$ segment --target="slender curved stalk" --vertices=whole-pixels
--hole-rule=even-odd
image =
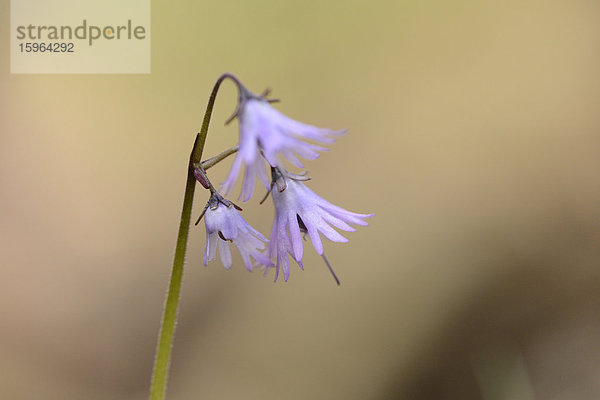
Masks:
[[[220,86],[224,79],[229,78],[233,80],[240,92],[244,89],[237,77],[229,73],[224,73],[217,79],[210,96],[207,106],[198,140],[194,147],[191,157],[191,162],[195,164],[200,162],[208,130],[216,96]]]
[[[231,155],[236,153],[239,149],[239,145],[237,145],[211,158],[206,160],[201,163],[201,167],[205,170],[207,170],[226,158]]]
[[[200,132],[197,136],[190,156],[184,197],[174,259],[167,296],[164,308],[157,349],[154,364],[151,387],[150,400],[163,400],[165,396],[171,352],[176,322],[183,275],[183,269],[187,245],[196,180],[194,176],[194,165],[200,162],[217,93],[222,82],[226,78],[231,78],[240,88],[238,78],[226,72],[218,78],[210,95]]]

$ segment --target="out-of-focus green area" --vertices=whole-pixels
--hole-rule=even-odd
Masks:
[[[600,3],[593,1],[506,1],[191,2],[152,3],[152,73],[148,75],[11,75],[8,56],[9,3],[2,1],[0,84],[0,397],[10,399],[146,399],[159,322],[175,243],[189,152],[213,83],[220,73],[231,70],[256,93],[269,86],[282,101],[276,108],[303,122],[350,131],[317,161],[310,162],[311,188],[332,202],[357,212],[376,212],[368,227],[349,234],[350,244],[326,244],[326,251],[343,283],[339,289],[307,242],[304,273],[295,267],[287,284],[246,271],[238,258],[230,272],[217,263],[201,267],[204,233],[200,225],[191,231],[168,399],[245,399],[599,399],[600,306]],[[222,125],[235,107],[236,91],[228,82],[219,94],[205,155],[211,156],[237,142],[237,124]],[[259,207],[260,192],[244,206],[246,219],[262,232],[269,233],[273,210],[270,201]],[[221,182],[231,161],[210,170],[211,179]],[[199,190],[194,215],[198,216],[208,196]]]

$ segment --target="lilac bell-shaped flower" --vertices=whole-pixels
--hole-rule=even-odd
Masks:
[[[328,151],[326,148],[306,141],[309,140],[321,143],[333,143],[336,137],[344,134],[345,130],[335,130],[320,128],[293,120],[272,107],[268,99],[253,94],[240,85],[240,99],[236,115],[239,121],[239,151],[228,175],[221,188],[222,192],[226,194],[230,192],[243,166],[245,170],[240,197],[243,201],[249,201],[254,191],[256,176],[265,188],[269,188],[269,179],[261,153],[269,164],[273,167],[277,167],[280,163],[282,157],[297,167],[304,168],[298,156],[310,160],[318,158],[319,152]]]
[[[348,224],[365,226],[369,224],[363,220],[375,214],[361,214],[348,211],[332,204],[317,195],[298,179],[298,176],[293,177],[281,168],[273,168],[273,187],[271,193],[275,207],[275,217],[272,229],[269,246],[266,253],[270,260],[276,260],[276,280],[279,274],[279,268],[283,270],[284,280],[288,280],[290,271],[289,266],[288,253],[303,268],[301,260],[303,256],[303,241],[302,234],[308,234],[315,249],[318,254],[324,256],[323,247],[320,234],[322,234],[328,239],[335,242],[348,242],[346,238],[336,231],[333,227],[349,232],[357,230]],[[337,279],[326,258],[325,260],[333,275]]]
[[[252,263],[251,258],[264,265],[271,264],[269,259],[259,251],[265,249],[265,244],[263,243],[268,241],[262,234],[250,226],[230,202],[224,199],[215,192],[211,197],[205,210],[204,216],[207,240],[203,260],[205,267],[209,261],[216,259],[217,247],[218,247],[221,261],[225,268],[229,269],[232,264],[232,259],[229,242],[233,243],[239,251],[247,270],[252,271]]]

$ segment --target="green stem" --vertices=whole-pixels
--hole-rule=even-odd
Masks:
[[[206,160],[201,163],[201,167],[205,170],[207,170],[226,158],[233,154],[234,154],[239,150],[239,146],[237,145],[219,154],[218,155]]]
[[[176,322],[183,275],[183,269],[187,245],[196,180],[194,176],[194,165],[200,162],[202,156],[213,108],[217,93],[222,82],[226,77],[238,82],[236,77],[227,73],[220,76],[214,86],[209,99],[200,132],[197,136],[190,156],[184,197],[173,265],[167,296],[164,308],[157,349],[154,364],[151,387],[150,400],[163,400],[165,396],[171,352]]]
[[[238,90],[242,90],[241,84],[235,76],[229,73],[223,73],[217,80],[212,90],[204,117],[200,133],[198,139],[197,145],[195,145],[192,153],[191,160],[192,164],[201,162],[202,153],[206,139],[211,116],[216,96],[220,86],[224,79],[229,78],[233,80],[238,87]]]
[[[190,222],[196,181],[191,169],[188,169],[187,180],[176,248],[167,297],[163,314],[163,319],[160,331],[159,342],[156,353],[152,380],[150,400],[160,400],[164,399],[168,373],[168,369],[170,364],[170,356],[177,316],[178,304],[180,295],[183,272],[183,268]]]

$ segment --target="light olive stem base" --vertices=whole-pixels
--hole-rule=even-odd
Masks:
[[[237,79],[233,75],[226,73],[219,77],[214,86],[208,102],[201,129],[196,138],[189,160],[184,198],[182,209],[174,259],[167,296],[164,308],[157,349],[154,364],[151,387],[150,400],[161,400],[165,399],[169,367],[182,283],[184,265],[196,182],[194,174],[194,165],[200,164],[216,96],[220,86],[225,78],[231,78],[239,86]],[[221,159],[233,153],[231,151]]]

